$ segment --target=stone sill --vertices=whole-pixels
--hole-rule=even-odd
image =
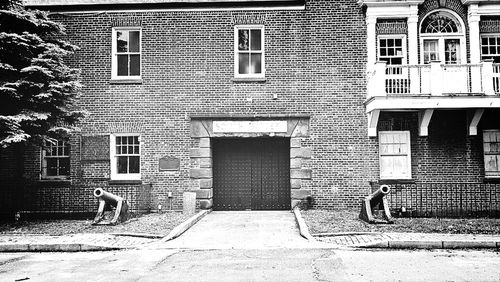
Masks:
[[[236,77],[232,79],[232,82],[238,83],[253,82],[265,82],[268,80],[264,77]]]
[[[41,179],[37,181],[38,184],[43,187],[55,186],[60,187],[67,186],[71,185],[71,180],[69,179],[60,179],[54,178],[56,179]]]
[[[393,184],[415,184],[417,180],[413,179],[381,179],[377,181],[379,182],[372,182],[372,183],[380,185],[384,185],[384,184],[388,185]]]
[[[141,79],[111,79],[110,82],[110,84],[142,84],[143,82],[143,80]]]
[[[109,182],[107,182],[111,185],[138,185],[142,184],[142,180],[109,180]]]

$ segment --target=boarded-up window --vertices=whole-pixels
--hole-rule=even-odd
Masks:
[[[380,166],[380,179],[411,179],[411,161],[410,138],[410,131],[381,131],[379,134]]]
[[[500,130],[484,130],[483,133],[484,162],[485,164],[485,177],[500,177]]]

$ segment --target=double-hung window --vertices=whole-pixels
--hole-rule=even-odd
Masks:
[[[112,39],[112,79],[141,79],[141,28],[128,28],[113,28]]]
[[[379,134],[380,167],[380,179],[411,179],[411,161],[410,138],[410,131],[381,131]]]
[[[137,134],[116,134],[111,136],[110,144],[111,164],[111,180],[141,180],[140,160],[141,156],[140,145],[140,136]]]
[[[255,25],[251,26],[236,26],[234,31],[235,43],[235,67],[234,74],[236,78],[262,78],[265,76],[264,51],[264,27],[259,25]]]
[[[407,68],[403,68],[402,65],[406,63],[406,39],[404,35],[381,35],[378,39],[378,60],[387,62],[386,75],[386,93],[391,94],[403,94],[409,92],[409,80],[407,74]]]
[[[484,157],[485,173],[485,177],[489,177],[500,178],[500,130],[483,130],[483,141]]]
[[[494,63],[500,63],[500,34],[487,34],[481,36],[481,56],[482,60],[491,59],[493,59]]]
[[[405,37],[403,36],[379,36],[379,60],[387,62],[387,65],[401,65],[404,63],[406,50]]]
[[[63,140],[51,140],[45,142],[44,148],[42,150],[42,156],[41,173],[43,179],[64,179],[69,178],[70,174],[70,146],[68,142]]]

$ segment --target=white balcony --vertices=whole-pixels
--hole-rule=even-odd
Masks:
[[[368,80],[368,96],[365,104],[368,112],[375,109],[425,109],[448,108],[487,108],[500,106],[500,64],[494,64],[490,62],[485,62],[478,64],[445,65],[437,62],[425,65],[405,65],[389,66],[384,62],[378,62]]]
[[[378,62],[368,76],[367,100],[365,102],[366,111],[368,115],[369,136],[376,136],[376,127],[380,111],[420,111],[420,136],[427,136],[427,126],[435,109],[470,109],[474,114],[473,122],[470,126],[470,134],[474,135],[478,123],[484,110],[490,108],[500,108],[500,64],[494,64],[490,62],[484,62],[476,64],[445,65],[437,62],[425,65],[407,65],[387,66],[385,62]]]

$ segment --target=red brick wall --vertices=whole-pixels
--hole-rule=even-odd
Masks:
[[[92,113],[82,124],[82,135],[91,136],[127,131],[141,134],[142,147],[141,164],[143,183],[152,185],[150,206],[155,209],[158,203],[168,207],[166,193],[173,191],[175,209],[181,208],[182,192],[192,189],[195,182],[189,179],[190,115],[230,114],[234,113],[261,116],[272,114],[305,114],[311,116],[311,137],[303,140],[303,146],[312,147],[313,157],[306,165],[313,169],[313,180],[303,182],[303,188],[312,190],[318,208],[336,208],[357,206],[359,200],[369,189],[367,180],[375,177],[377,162],[375,142],[367,137],[363,102],[365,98],[366,28],[362,11],[355,1],[315,1],[307,1],[306,10],[286,11],[206,11],[79,14],[54,16],[67,26],[68,39],[81,48],[71,63],[82,68],[83,92],[80,105]],[[41,205],[65,210],[72,209],[71,194],[84,201],[78,209],[92,206],[96,202],[89,195],[96,182],[106,190],[121,185],[109,185],[109,161],[93,159],[79,149],[90,146],[103,147],[105,143],[86,144],[85,136],[80,143],[79,137],[72,142],[72,183],[64,188],[36,188],[38,193],[62,192],[63,197],[47,197]],[[234,18],[242,15],[256,15],[265,18],[266,82],[233,82],[233,38]],[[111,24],[120,21],[140,22],[142,27],[142,84],[111,84]],[[175,172],[158,172],[158,159],[166,155],[181,158],[181,169]],[[38,169],[39,161],[34,159],[32,169]]]
[[[71,182],[39,185],[39,150],[34,150],[25,159],[26,175],[33,198],[30,205],[39,209],[84,210],[98,208],[90,193],[96,186],[124,195],[132,195],[141,189],[141,185],[109,184],[109,144],[105,134],[125,132],[141,133],[141,158],[142,184],[151,184],[151,198],[143,197],[134,206],[156,208],[158,203],[168,207],[167,191],[173,192],[173,209],[182,208],[182,193],[196,187],[189,175],[190,162],[189,151],[194,142],[190,137],[190,116],[242,114],[256,116],[304,114],[310,116],[310,137],[302,140],[302,146],[312,148],[312,158],[303,164],[303,168],[312,168],[312,181],[303,181],[302,188],[312,190],[316,208],[336,208],[359,207],[360,199],[370,192],[369,180],[378,180],[378,138],[367,138],[366,117],[363,102],[366,96],[365,66],[366,62],[366,27],[363,12],[355,0],[307,0],[306,10],[284,11],[210,11],[105,13],[58,15],[54,18],[67,26],[68,39],[81,48],[71,61],[72,65],[82,68],[83,95],[79,104],[92,114],[82,123],[82,132],[72,139]],[[415,113],[381,114],[381,124],[392,117],[399,126],[412,130],[412,172],[417,181],[444,181],[456,178],[480,181],[482,176],[481,136],[466,137],[465,113],[436,111],[430,125],[428,137],[417,137],[417,117]],[[240,15],[255,15],[265,19],[266,82],[233,82],[233,38],[234,18]],[[111,24],[119,21],[141,22],[142,30],[142,84],[111,84]],[[158,160],[166,155],[180,158],[180,170],[171,172],[158,171]],[[487,113],[480,125],[495,119],[496,113]]]

